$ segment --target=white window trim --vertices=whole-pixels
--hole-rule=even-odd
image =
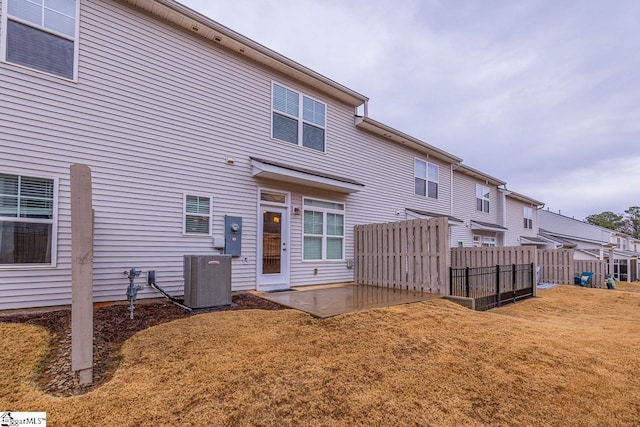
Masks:
[[[32,23],[19,18],[10,18],[14,21],[57,36],[74,42],[73,75],[72,79],[55,74],[7,61],[6,57],[8,9],[9,0],[3,0],[0,21],[0,62],[6,63],[16,67],[61,79],[67,81],[78,83],[79,40],[80,19],[80,4],[81,0],[75,0],[75,35],[72,37]]]
[[[523,219],[528,221],[526,227],[523,220],[523,225],[525,229],[532,230],[533,228],[533,207],[523,206]]]
[[[57,268],[57,252],[58,230],[58,215],[59,193],[59,177],[45,176],[22,171],[0,170],[1,173],[10,175],[25,176],[36,178],[53,180],[53,218],[50,220],[28,218],[0,217],[4,221],[38,223],[52,223],[51,254],[51,263],[43,264],[0,264],[0,270],[42,269]]]
[[[293,143],[273,137],[273,114],[276,113],[288,118],[295,119],[298,123],[298,141],[296,145],[301,148],[317,153],[327,153],[327,136],[328,114],[328,106],[325,102],[321,101],[298,90],[276,81],[271,81],[271,97],[270,106],[271,116],[270,121],[271,125],[270,134],[271,139],[277,141],[284,142],[290,145]],[[282,87],[298,94],[299,103],[298,104],[298,116],[296,117],[281,111],[275,110],[273,105],[274,87],[276,84]],[[325,106],[325,125],[321,126],[312,122],[305,121],[303,117],[303,104],[304,96]],[[303,145],[303,125],[304,123],[324,130],[324,136],[323,145],[324,149],[323,151],[317,150]]]
[[[473,235],[472,244],[473,247],[497,247],[497,241],[496,237],[477,235]]]
[[[435,164],[421,158],[415,157],[413,162],[414,168],[413,180],[414,190],[413,192],[415,196],[424,197],[433,200],[438,200],[440,192],[439,178],[440,176],[439,165]],[[429,167],[430,165],[435,167],[438,175],[438,179],[435,183],[437,187],[436,190],[437,196],[434,198],[429,196],[429,182],[435,182],[429,180]],[[426,183],[425,191],[425,195],[416,194],[415,182],[415,178],[425,179]],[[416,161],[419,161],[425,163],[426,177],[418,177],[416,173]]]
[[[476,212],[490,213],[491,211],[491,200],[490,196],[491,190],[488,186],[480,184],[476,184],[476,193],[475,197],[476,203]],[[481,199],[483,203],[482,204],[482,210],[477,209],[477,199]],[[484,191],[480,191],[480,194],[483,196],[478,198],[479,188],[486,189],[486,192]],[[484,208],[485,204],[484,203],[485,201],[488,202],[487,207],[488,208],[485,212]],[[484,197],[484,193],[489,193],[489,197]]]
[[[268,205],[282,207],[289,207],[290,203],[291,193],[289,192],[279,190],[271,188],[259,187],[257,195],[258,208],[260,211],[260,205]],[[262,192],[271,193],[277,194],[285,196],[285,202],[283,203],[272,201],[268,201],[262,200],[261,196]]]
[[[346,235],[346,203],[312,197],[303,197],[302,204],[302,225],[301,229],[302,233],[302,263],[316,263],[320,262],[325,263],[338,263],[345,262],[345,254],[346,250],[345,245]],[[304,233],[304,213],[306,210],[323,213],[323,230],[321,248],[321,259],[305,259],[304,254],[304,238],[308,236],[311,237],[320,237],[320,235],[314,234],[308,234]],[[328,222],[327,219],[327,213],[339,214],[343,216],[343,236],[328,236],[327,231]],[[326,259],[326,245],[327,237],[342,239],[342,255],[341,259]],[[305,204],[305,200],[312,200],[343,205],[343,210],[334,209],[311,206],[307,209]]]
[[[212,227],[213,205],[213,198],[211,195],[207,195],[199,193],[183,193],[183,201],[182,224],[182,235],[188,237],[212,237]],[[209,228],[207,234],[195,233],[186,233],[186,215],[196,215],[192,213],[187,213],[186,208],[186,202],[187,196],[192,196],[196,197],[209,198],[209,215],[197,214],[198,216],[209,217]]]

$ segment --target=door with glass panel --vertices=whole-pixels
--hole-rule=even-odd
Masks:
[[[261,290],[268,290],[285,289],[289,287],[289,260],[288,237],[289,224],[288,223],[288,209],[284,207],[261,205],[261,210],[259,214],[258,288]]]

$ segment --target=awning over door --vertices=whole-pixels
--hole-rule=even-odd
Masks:
[[[476,230],[496,232],[503,232],[507,231],[507,228],[496,224],[487,223],[478,221],[473,221],[472,219],[471,224],[471,228],[472,230]]]
[[[404,208],[407,213],[407,219],[415,218],[424,219],[428,219],[440,217],[448,217],[448,225],[462,225],[463,221],[462,220],[447,214],[443,214],[415,209],[409,208]]]
[[[543,246],[548,244],[549,242],[543,239],[537,237],[527,236],[521,236],[520,239],[520,243],[524,245],[529,244],[535,245],[539,245]]]
[[[335,176],[319,172],[256,158],[251,158],[252,176],[280,181],[285,181],[289,183],[294,183],[319,188],[345,193],[352,193],[360,191],[364,188],[364,184],[348,178]]]

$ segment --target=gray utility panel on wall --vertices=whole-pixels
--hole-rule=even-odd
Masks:
[[[238,217],[225,215],[225,246],[224,253],[233,256],[241,256],[242,217]]]

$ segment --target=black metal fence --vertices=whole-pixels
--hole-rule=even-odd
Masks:
[[[534,263],[528,264],[499,265],[488,267],[468,268],[450,268],[450,295],[471,298],[475,299],[475,309],[483,311],[533,296],[535,281],[535,272]]]

